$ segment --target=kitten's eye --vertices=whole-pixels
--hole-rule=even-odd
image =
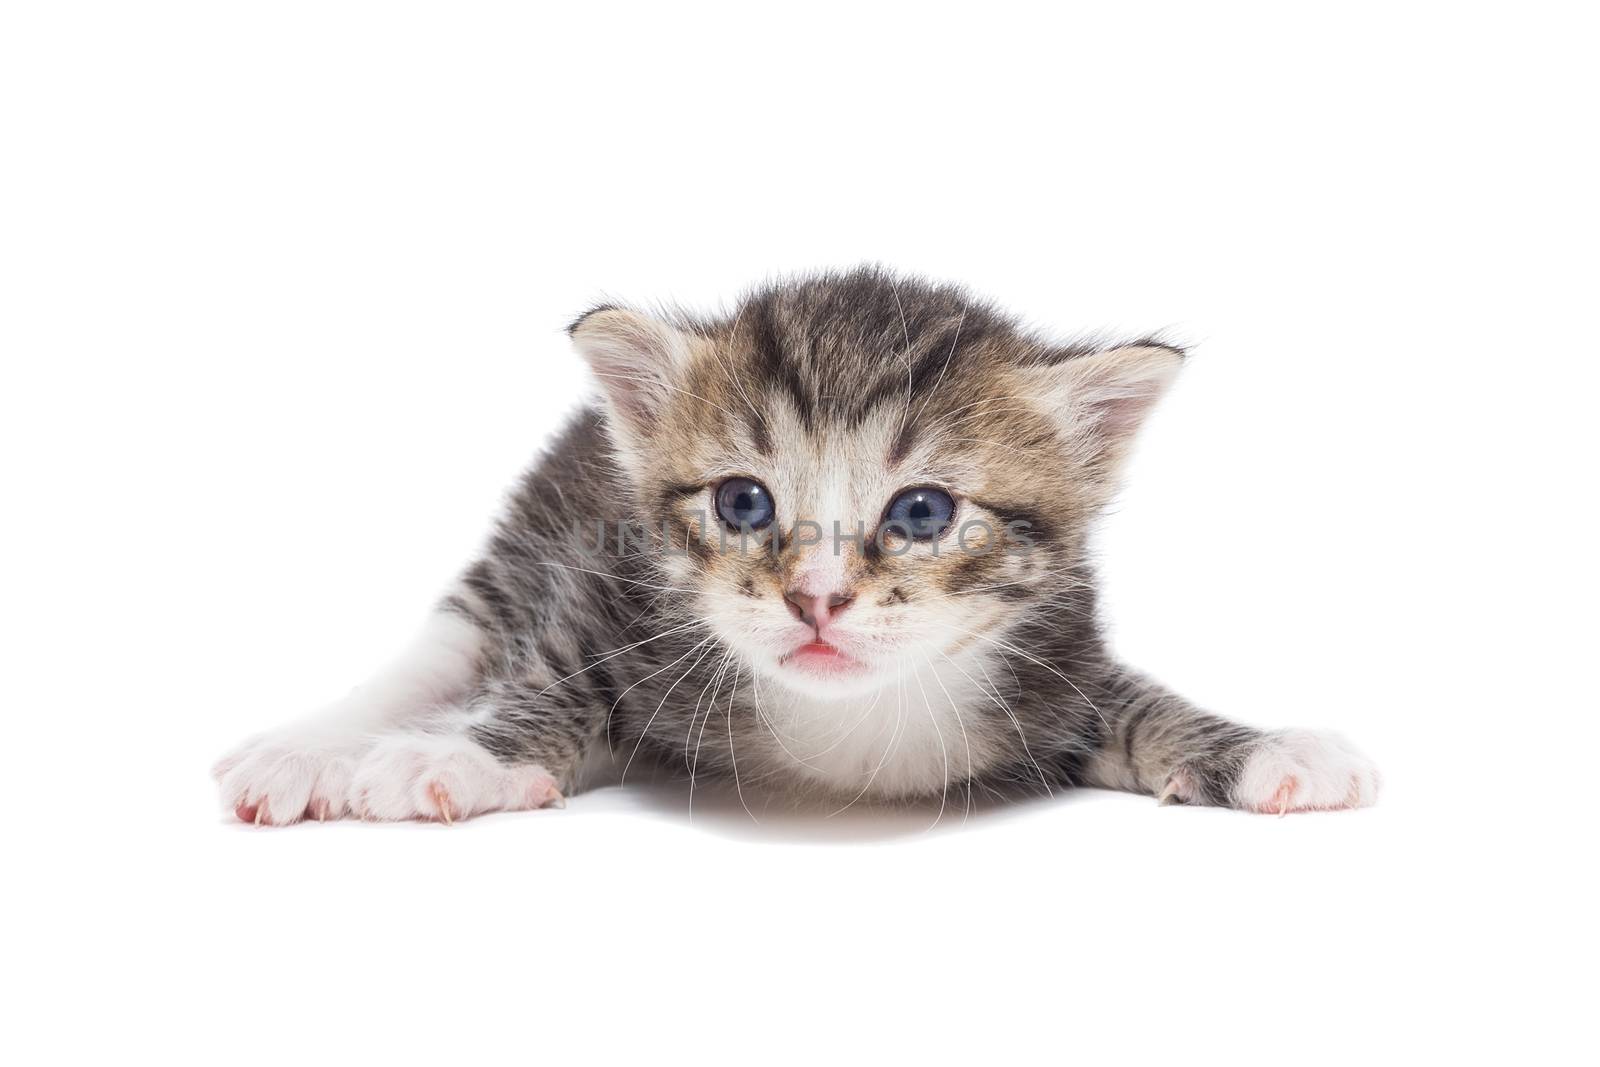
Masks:
[[[948,527],[954,514],[955,504],[950,495],[937,488],[923,487],[905,490],[892,501],[885,516],[885,521],[916,540],[931,540],[939,535]]]
[[[759,483],[749,478],[735,477],[723,482],[716,490],[715,501],[718,515],[730,528],[737,530],[744,528],[759,530],[769,525],[774,518],[775,510],[770,493]]]

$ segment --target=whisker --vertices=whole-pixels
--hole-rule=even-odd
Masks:
[[[913,670],[913,678],[922,694],[930,723],[934,728],[940,747],[943,766],[940,807],[931,825],[926,829],[930,830],[937,826],[942,818],[946,806],[949,780],[949,763],[948,754],[942,732],[932,711],[931,705],[919,674]]]
[[[702,624],[697,620],[692,620],[656,635],[623,647],[603,656],[587,666],[553,682],[533,695],[537,697],[543,695],[559,685],[598,666],[602,663],[642,646]]]
[[[990,692],[986,693],[1007,715],[1013,723],[1023,747],[1026,757],[1037,772],[1048,796],[1054,795],[1046,775],[1031,752],[1026,735],[1020,721],[1010,707],[999,695],[998,689],[980,659],[976,664],[989,684]],[[941,651],[940,654],[957,670],[972,681],[975,686],[979,684],[952,658]],[[979,686],[980,691],[984,690]]]
[[[1032,656],[1015,646],[984,634],[963,630],[970,635],[1008,650],[1048,670],[1067,683],[1095,712],[1109,731],[1111,725],[1094,703],[1072,679],[1042,659]]]
[[[715,646],[708,642],[707,646],[690,666],[674,682],[668,689],[645,725],[623,770],[619,785],[625,785],[625,780],[629,769],[651,727],[672,693],[683,680],[698,667]]]
[[[631,585],[686,594],[693,594],[694,590],[658,585],[626,578],[606,572],[545,560],[533,560],[528,562],[538,566],[552,567],[599,576]]]
[[[687,651],[666,665],[644,676],[622,691],[613,702],[607,713],[605,730],[609,752],[610,749],[611,725],[616,707],[627,694],[651,678],[668,670],[696,651],[715,639],[714,636],[707,636],[693,646]]]
[[[878,774],[887,763],[900,738],[904,719],[904,697],[903,668],[897,664],[897,683],[899,696],[897,700],[895,725],[892,733],[877,764],[869,776],[867,781],[851,800],[842,807],[828,814],[825,818],[832,818],[849,809],[869,791]],[[883,733],[880,728],[879,737]]]
[[[727,709],[727,731],[730,755],[737,794],[741,805],[753,821],[759,825],[760,821],[754,816],[744,798],[740,781],[732,726],[733,720],[733,703],[737,693],[741,668],[736,667],[736,671]]]
[[[940,373],[933,386],[925,396],[917,412],[917,419],[919,419],[941,383],[948,369],[949,363],[958,344],[961,331],[964,325],[967,309],[963,307],[954,334],[950,348],[941,367]],[[904,326],[904,319],[902,310],[902,321]]]
[[[751,413],[758,423],[762,420],[762,416],[753,403],[740,378],[723,356],[720,345],[711,345],[711,350],[719,365]],[[737,328],[744,311],[742,307],[734,322],[730,335],[737,332]]]
[[[963,781],[970,782],[973,776],[972,753],[969,739],[959,707],[940,677],[930,658],[925,655],[923,657],[929,668],[929,672],[944,693],[956,717],[962,736],[966,758],[966,772]],[[965,790],[966,794],[966,806],[963,820],[964,824],[971,816],[971,790],[969,785]]]
[[[699,733],[696,739],[693,752],[693,761],[690,767],[689,818],[692,823],[693,817],[693,803],[696,785],[698,765],[706,727],[715,709],[716,700],[729,666],[734,660],[734,653],[730,649],[720,662],[715,676],[705,714],[701,720]],[[691,714],[690,730],[693,731],[694,716]],[[699,700],[694,710],[698,712]]]
[[[903,432],[908,418],[912,396],[914,376],[909,357],[912,345],[909,335],[909,329],[904,310],[898,292],[898,285],[891,283],[891,291],[894,297],[902,326],[905,343],[904,354],[898,356],[907,371],[907,386],[899,430]]]

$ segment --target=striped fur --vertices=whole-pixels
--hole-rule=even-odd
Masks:
[[[1270,811],[1369,804],[1378,784],[1370,764],[1338,739],[1304,732],[1267,733],[1206,714],[1109,657],[1096,620],[1094,578],[1084,552],[1088,526],[1109,499],[1134,432],[1180,366],[1183,353],[1164,342],[1056,344],[961,290],[864,269],[765,287],[719,317],[651,316],[611,305],[574,321],[571,336],[603,387],[604,403],[581,413],[520,482],[483,553],[439,606],[452,656],[421,650],[328,714],[245,744],[217,767],[226,803],[246,819],[276,824],[304,817],[443,818],[556,803],[596,751],[761,790],[849,801],[1043,792],[1087,783],[1175,800]],[[834,589],[848,605],[827,633],[852,665],[839,673],[797,669],[793,653],[813,632],[785,603],[786,591]],[[957,502],[953,526],[933,542],[910,542],[883,525],[885,507],[903,488],[935,486]],[[729,476],[756,478],[776,501],[777,521],[739,542],[715,518],[714,490]]]

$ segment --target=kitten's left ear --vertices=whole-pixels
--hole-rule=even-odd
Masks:
[[[1059,421],[1074,450],[1111,473],[1119,467],[1145,418],[1175,378],[1185,356],[1179,348],[1148,341],[1087,354],[1073,354],[1054,363],[1026,369],[1041,397]]]
[[[672,397],[675,381],[690,360],[692,337],[669,324],[623,308],[603,306],[584,314],[568,328],[574,345],[600,381],[610,407],[624,431],[631,436],[648,433]]]

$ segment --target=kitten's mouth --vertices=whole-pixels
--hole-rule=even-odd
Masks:
[[[780,664],[819,674],[834,674],[858,671],[866,666],[825,640],[815,639],[802,645],[780,658]]]

